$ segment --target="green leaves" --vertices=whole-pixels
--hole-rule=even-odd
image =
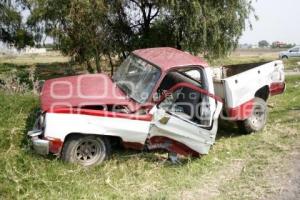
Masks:
[[[180,41],[182,47],[191,51],[196,54],[199,53],[203,53],[209,58],[214,58],[221,57],[227,54],[236,47],[239,38],[246,25],[246,21],[251,13],[253,13],[253,9],[249,1],[241,0],[230,0],[220,1],[214,0],[210,1],[206,0],[194,0],[189,3],[178,1],[171,7],[171,12],[174,16],[176,26],[179,26],[175,29],[176,31],[177,37]]]
[[[189,51],[196,55],[201,53],[208,58],[218,58],[226,55],[235,48],[250,16],[254,11],[250,1],[246,0],[192,0],[184,1],[164,0],[160,1],[156,0],[55,0],[30,0],[28,4],[32,11],[27,23],[34,29],[36,36],[46,34],[53,37],[58,46],[64,53],[74,57],[80,63],[95,61],[96,66],[98,71],[101,71],[100,60],[117,54],[119,58],[124,57],[131,51],[135,49],[162,46],[169,46]],[[35,37],[39,39],[43,37]]]
[[[25,26],[22,22],[22,18],[19,10],[23,8],[18,8],[18,6],[20,6],[18,1],[0,1],[0,41],[2,41],[6,43],[13,44],[18,48],[22,48],[26,46],[27,45],[33,45],[32,35],[27,31]]]

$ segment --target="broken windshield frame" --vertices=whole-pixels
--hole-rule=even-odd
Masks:
[[[113,78],[114,81],[121,90],[129,97],[139,103],[146,103],[152,93],[155,86],[161,75],[160,69],[140,58],[131,54],[124,61],[120,66],[114,75]]]

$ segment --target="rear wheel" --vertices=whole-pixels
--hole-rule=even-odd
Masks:
[[[247,119],[242,121],[238,121],[237,124],[241,132],[248,134],[253,132],[257,132],[263,129],[267,121],[267,116],[268,112],[267,111],[267,105],[265,101],[262,99],[257,97],[254,99],[254,103],[253,110],[251,116]]]
[[[282,59],[288,59],[288,56],[284,55],[283,57],[282,55]]]
[[[110,144],[107,138],[98,136],[71,135],[66,141],[63,148],[62,153],[62,159],[67,162],[81,164],[79,165],[88,166],[98,165],[100,164],[106,159],[109,157],[110,153]]]

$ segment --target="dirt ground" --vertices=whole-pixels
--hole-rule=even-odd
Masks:
[[[300,198],[300,145],[295,148],[295,149],[292,153],[287,160],[288,161],[289,159],[289,163],[287,166],[287,171],[282,174],[284,175],[277,178],[282,178],[282,180],[278,180],[278,182],[279,190],[277,195],[274,195],[272,199],[283,200],[299,200]]]

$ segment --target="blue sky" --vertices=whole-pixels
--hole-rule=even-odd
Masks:
[[[256,14],[258,15],[259,19],[258,21],[252,20],[253,30],[247,28],[240,40],[240,43],[256,43],[259,41],[264,39],[270,42],[277,41],[281,41],[291,43],[295,43],[300,45],[300,0],[254,0],[253,4],[256,10]]]

